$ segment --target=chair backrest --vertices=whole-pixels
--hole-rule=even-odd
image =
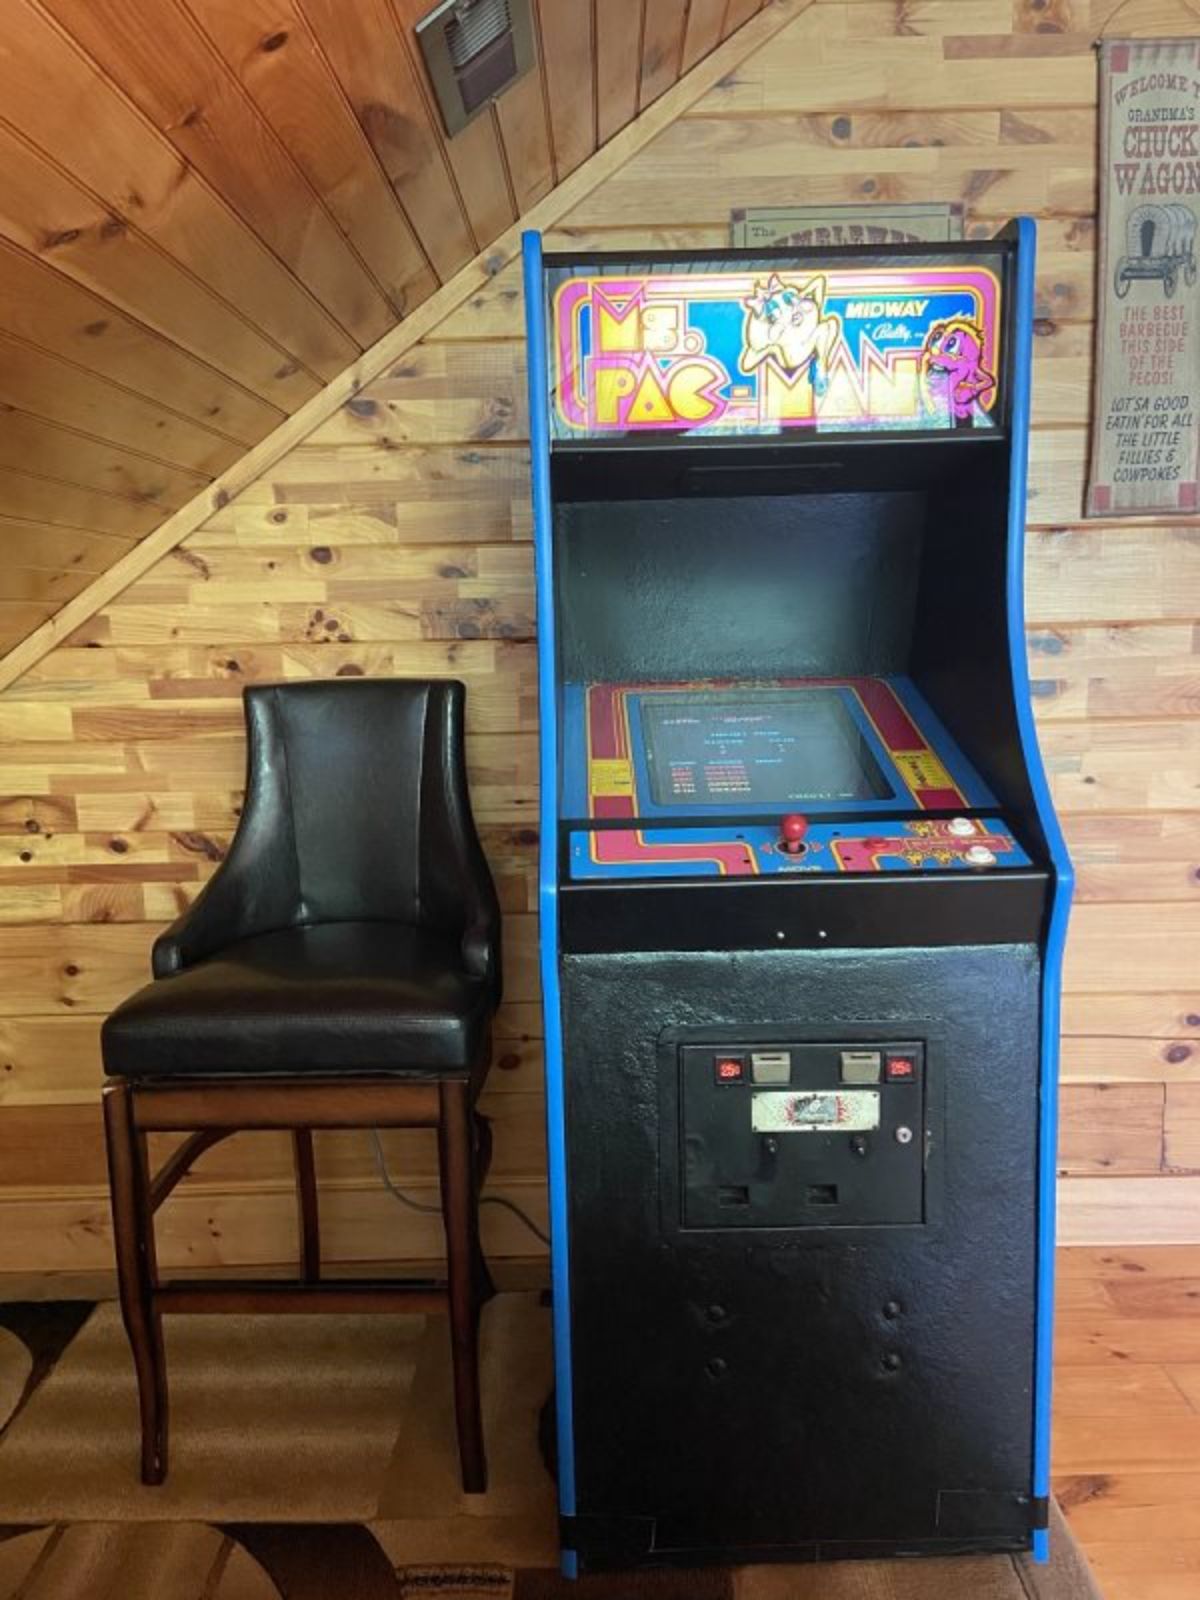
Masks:
[[[294,875],[294,921],[317,922],[384,919],[460,934],[468,917],[468,901],[494,893],[471,816],[465,771],[463,727],[465,691],[461,682],[355,678],[247,688],[245,696],[248,732],[247,825],[288,837],[286,857],[276,837],[272,863]]]

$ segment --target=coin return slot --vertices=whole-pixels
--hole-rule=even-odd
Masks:
[[[753,1083],[766,1085],[786,1085],[790,1083],[791,1069],[791,1056],[790,1051],[751,1051],[751,1072]]]
[[[838,1190],[836,1185],[808,1185],[806,1193],[808,1205],[836,1205],[838,1201]]]
[[[735,1186],[721,1186],[718,1192],[718,1204],[722,1207],[729,1207],[748,1206],[750,1202],[749,1186]]]

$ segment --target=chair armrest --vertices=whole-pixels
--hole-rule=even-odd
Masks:
[[[252,882],[240,867],[231,867],[232,854],[193,903],[156,939],[152,948],[152,971],[156,979],[179,971],[242,939],[290,925],[295,919],[289,914],[290,905],[273,908],[251,889]]]
[[[472,976],[485,979],[495,986],[497,1003],[500,997],[501,953],[501,926],[497,904],[486,897],[472,894],[468,906],[468,914],[461,941],[464,968]]]
[[[465,762],[465,686],[459,681],[442,679],[432,686],[425,733],[420,876],[424,914],[432,924],[458,937],[465,970],[472,976],[487,981],[497,1006],[501,995],[502,971],[500,957],[501,921],[497,894],[472,816]]]
[[[151,966],[156,979],[177,972],[242,939],[294,925],[304,914],[287,786],[286,759],[280,755],[270,722],[270,688],[248,690],[246,704],[248,737],[246,803],[227,855],[194,903],[154,941]]]

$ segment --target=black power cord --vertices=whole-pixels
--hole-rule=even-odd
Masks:
[[[369,1130],[379,1177],[387,1191],[403,1206],[418,1213],[429,1214],[441,1214],[441,1205],[421,1202],[406,1194],[396,1185],[389,1172],[379,1130],[373,1128]],[[506,1197],[485,1195],[480,1198],[480,1205],[491,1205],[501,1207],[509,1211],[531,1231],[539,1241],[549,1247],[551,1241],[548,1236],[527,1213]]]

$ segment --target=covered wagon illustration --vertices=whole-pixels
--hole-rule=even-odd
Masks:
[[[1114,289],[1118,297],[1125,298],[1134,279],[1159,279],[1167,298],[1173,298],[1181,275],[1189,288],[1196,283],[1197,272],[1195,249],[1197,219],[1190,207],[1178,203],[1143,204],[1131,212],[1126,225],[1126,254],[1120,257],[1114,273]]]

